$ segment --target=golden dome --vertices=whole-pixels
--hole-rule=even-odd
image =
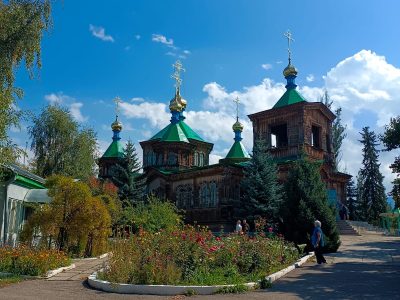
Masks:
[[[174,97],[170,102],[170,103],[169,107],[171,111],[177,111],[179,112],[186,108],[187,104],[187,101],[181,97],[179,88],[178,88]]]
[[[122,123],[117,120],[119,119],[116,119],[111,125],[112,130],[115,131],[121,131],[122,129]]]
[[[238,121],[236,121],[233,125],[232,127],[233,131],[243,131],[244,126],[243,125],[243,124]]]
[[[285,77],[292,76],[296,76],[297,74],[298,73],[296,68],[290,63],[289,64],[283,71],[284,78]]]

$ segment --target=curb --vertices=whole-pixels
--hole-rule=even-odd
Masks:
[[[88,284],[93,288],[107,292],[126,294],[137,294],[160,295],[175,295],[184,294],[189,291],[194,292],[199,295],[210,295],[215,293],[222,288],[227,287],[234,287],[235,285],[196,286],[184,286],[162,285],[139,285],[131,284],[113,283],[103,280],[97,279],[97,271],[88,277]],[[270,275],[265,278],[268,281],[272,283],[296,268],[298,268],[302,265],[309,259],[314,256],[314,253],[309,253],[308,255],[298,260],[298,261],[286,268]],[[243,284],[249,288],[253,288],[258,285],[258,282],[251,282]]]
[[[60,268],[48,271],[45,276],[37,276],[18,274],[6,272],[0,272],[0,275],[7,276],[19,276],[26,279],[48,279],[64,271],[70,270],[75,268],[76,266],[74,263],[70,265],[65,267],[60,267]]]

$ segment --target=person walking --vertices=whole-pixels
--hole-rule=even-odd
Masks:
[[[242,223],[242,228],[243,234],[249,234],[250,229],[250,225],[247,222],[245,218]]]
[[[235,232],[238,234],[242,234],[242,227],[241,222],[239,219],[236,224]]]
[[[314,248],[315,253],[317,261],[318,264],[327,263],[322,253],[322,249],[324,246],[324,238],[323,233],[321,227],[321,222],[317,220],[314,223],[314,229],[313,233],[311,237],[311,241]]]

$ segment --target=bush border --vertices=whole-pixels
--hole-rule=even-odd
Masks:
[[[159,295],[173,295],[184,294],[190,291],[194,291],[199,295],[209,295],[214,294],[223,287],[233,287],[236,285],[224,285],[202,286],[186,286],[180,285],[176,286],[172,285],[138,285],[132,284],[112,283],[108,281],[101,280],[97,278],[97,271],[88,277],[88,284],[93,288],[107,292],[125,294]],[[307,262],[310,258],[314,256],[314,252],[312,252],[298,260],[293,264],[264,278],[271,283],[282,277],[291,271]],[[258,286],[260,282],[251,282],[242,284],[250,289]]]

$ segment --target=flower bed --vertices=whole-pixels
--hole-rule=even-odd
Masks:
[[[0,272],[16,274],[22,275],[39,276],[45,275],[48,271],[69,265],[71,260],[62,252],[55,250],[40,250],[23,246],[13,248],[5,246],[0,248]]]
[[[113,246],[109,260],[109,265],[103,272],[98,274],[98,278],[115,283],[137,284],[199,285],[206,286],[211,285],[240,284],[256,281],[295,262],[299,255],[293,245],[286,242],[281,238],[267,238],[262,235],[251,237],[233,234],[220,237],[216,237],[205,228],[186,226],[180,229],[155,233],[142,231],[129,239],[117,240]]]

